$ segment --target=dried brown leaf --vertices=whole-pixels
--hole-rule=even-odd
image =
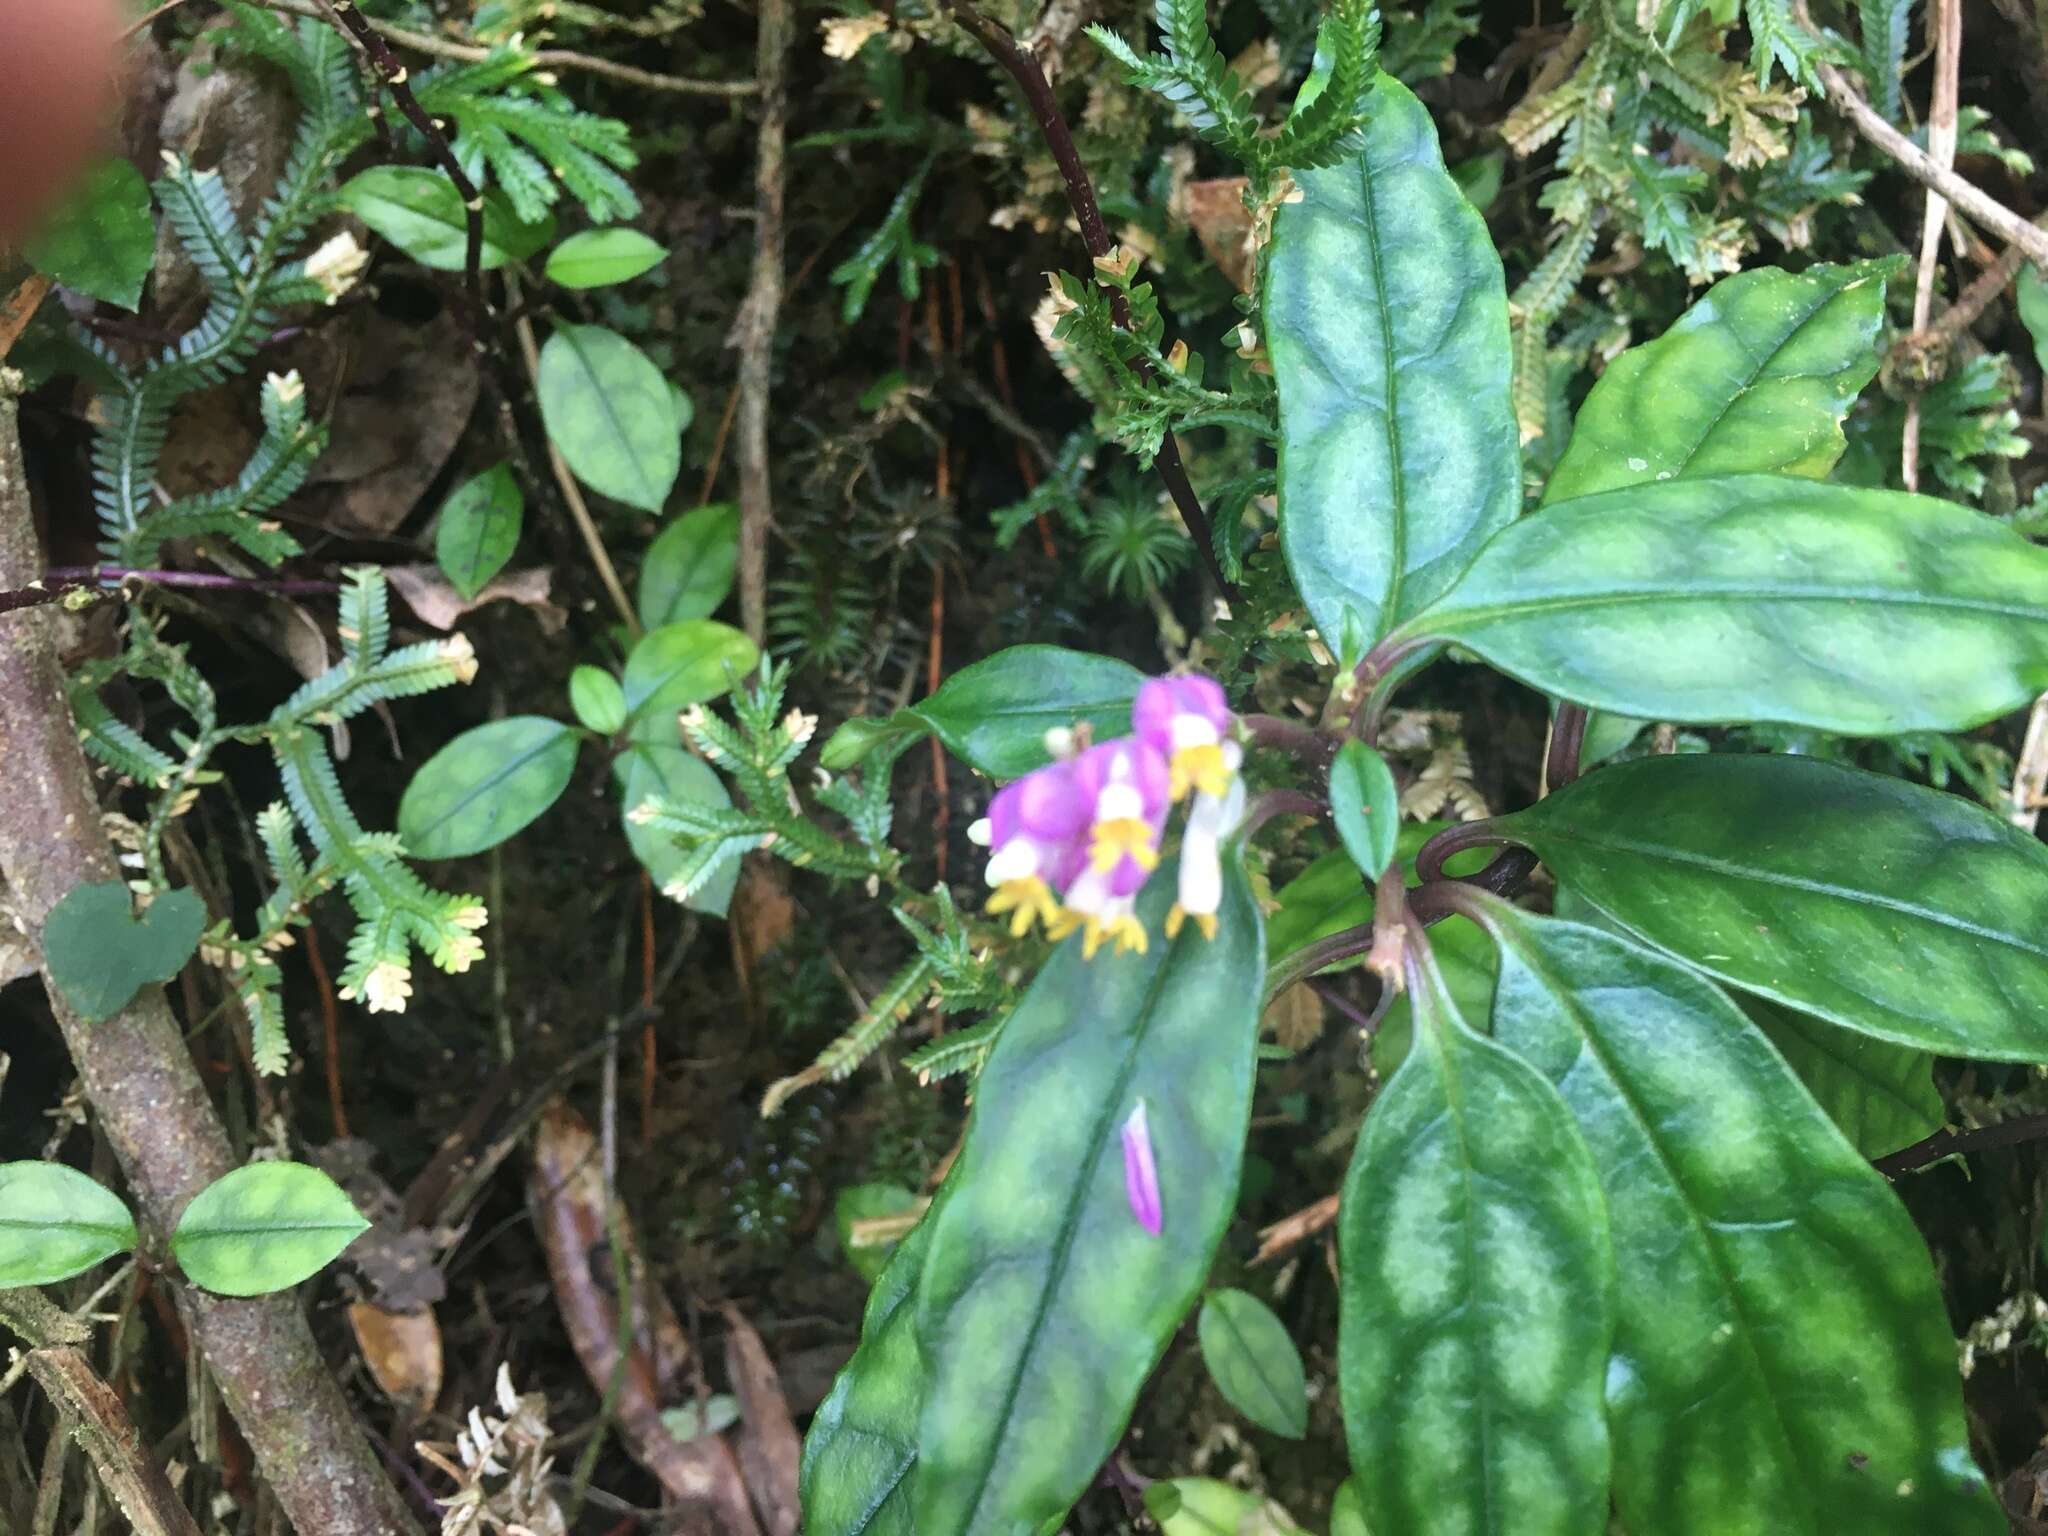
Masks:
[[[410,1313],[391,1311],[368,1302],[358,1302],[348,1307],[348,1318],[369,1372],[381,1390],[416,1416],[430,1410],[440,1394],[443,1370],[442,1337],[432,1308]]]
[[[385,568],[392,587],[424,624],[445,632],[453,629],[460,619],[475,609],[497,601],[512,601],[533,610],[545,634],[559,634],[568,619],[565,611],[551,601],[552,568],[542,567],[508,571],[486,585],[473,599],[462,598],[436,564],[412,564]]]
[[[738,1434],[738,1456],[747,1486],[767,1536],[795,1536],[799,1526],[798,1477],[801,1444],[777,1373],[757,1332],[738,1310],[729,1304],[722,1309],[729,1330],[726,1341],[727,1372],[743,1409]]]

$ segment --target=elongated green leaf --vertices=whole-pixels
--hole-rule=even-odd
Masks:
[[[977,1084],[974,1113],[933,1230],[917,1303],[917,1333],[928,1375],[914,1486],[918,1536],[1033,1533],[1069,1508],[1115,1445],[1145,1379],[1200,1289],[1233,1206],[1249,1113],[1261,971],[1260,917],[1240,867],[1229,860],[1216,939],[1188,924],[1171,944],[1157,938],[1175,886],[1171,867],[1154,874],[1137,909],[1154,938],[1148,953],[1083,957],[1075,941],[1058,948],[1001,1032]],[[1121,1131],[1142,1104],[1157,1173],[1160,1231],[1154,1236],[1132,1210]]]
[[[436,557],[441,569],[464,599],[474,599],[510,559],[517,546],[523,518],[523,497],[509,465],[501,463],[469,480],[455,490],[442,505],[436,531]]]
[[[1847,446],[1840,422],[1878,368],[1888,262],[1815,266],[1797,275],[1769,268],[1740,273],[1718,282],[1659,338],[1625,351],[1609,365],[1580,408],[1561,461],[1546,487],[1547,502],[1648,482],[1765,471],[1818,478],[1829,471]]]
[[[720,697],[759,663],[758,650],[743,632],[716,621],[695,618],[665,625],[645,633],[629,654],[623,676],[623,696],[629,716],[662,716]]]
[[[138,1236],[132,1216],[119,1198],[87,1176],[65,1165],[35,1161],[0,1162],[0,1288],[45,1284],[63,1280],[135,1245]]]
[[[460,193],[443,170],[384,165],[360,171],[336,192],[337,199],[367,225],[424,266],[443,271],[462,271],[467,256],[468,216]],[[489,271],[532,253],[546,240],[552,224],[524,227],[500,197],[485,194],[480,269]]]
[[[979,771],[1004,780],[1020,777],[1050,760],[1044,739],[1048,730],[1089,724],[1098,740],[1130,732],[1132,703],[1144,675],[1127,663],[1112,658],[1050,646],[1028,645],[1005,649],[952,675],[933,694],[903,712],[936,733],[947,749]]]
[[[155,230],[148,184],[128,159],[116,157],[102,162],[87,175],[28,242],[23,251],[34,267],[69,289],[132,310],[136,309],[154,258]]]
[[[733,504],[714,504],[693,509],[672,522],[650,545],[638,580],[637,605],[642,624],[650,629],[681,620],[708,617],[722,605],[735,582],[740,514]]]
[[[1776,1048],[1816,1102],[1865,1158],[1876,1159],[1931,1136],[1942,1128],[1947,1114],[1932,1074],[1933,1053],[1854,1033],[1839,1026],[1751,997],[1743,1009]]]
[[[614,767],[620,786],[620,812],[627,841],[658,889],[665,889],[678,873],[685,856],[672,839],[660,831],[631,821],[630,812],[654,795],[677,804],[696,802],[723,808],[731,805],[730,795],[716,771],[673,741],[641,740],[615,761]],[[723,858],[723,868],[715,870],[682,902],[688,909],[724,917],[738,879],[739,859]]]
[[[1428,113],[1404,85],[1382,73],[1372,88],[1373,105],[1359,156],[1330,169],[1295,173],[1303,198],[1278,209],[1265,265],[1264,313],[1280,408],[1280,533],[1290,572],[1325,642],[1347,663],[1391,627],[1428,606],[1454,582],[1488,536],[1514,519],[1521,497],[1518,434],[1510,402],[1509,328],[1502,266],[1480,215],[1446,171]]]
[[[667,256],[666,249],[644,234],[627,226],[585,231],[563,241],[549,256],[544,273],[550,280],[568,288],[583,289],[621,284],[652,269]]]
[[[912,1515],[910,1472],[916,1460],[919,1419],[924,1397],[924,1375],[915,1332],[914,1290],[923,1271],[933,1223],[930,1212],[899,1244],[876,1280],[863,1317],[860,1345],[814,1416],[805,1438],[800,1473],[803,1536],[920,1536]]]
[[[1788,756],[1694,755],[1650,758],[1603,767],[1503,822],[1506,835],[1532,848],[1566,886],[1624,930],[1733,985],[1865,1034],[1942,1054],[2005,1060],[2048,1061],[2048,847],[1960,797],[1819,760]]]
[[[1585,1140],[1553,1085],[1520,1057],[1469,1028],[1430,967],[1416,1006],[1418,1040],[1370,1110],[1342,1192],[1338,1222],[1341,1397],[1360,1510],[1370,1531],[1405,1536],[1588,1536],[1607,1527],[1609,1450],[1602,1396],[1614,1318],[1613,1265],[1599,1184]]]
[[[546,717],[513,716],[465,731],[428,759],[408,785],[398,813],[398,830],[408,852],[424,860],[461,857],[487,850],[516,835],[555,803],[572,778],[581,740],[571,727]]]
[[[1369,745],[1354,738],[1345,743],[1330,766],[1328,782],[1330,809],[1336,830],[1350,859],[1368,879],[1376,880],[1393,862],[1399,833],[1399,790],[1387,761]]]
[[[1306,1433],[1307,1405],[1305,1372],[1298,1350],[1283,1324],[1263,1302],[1246,1291],[1225,1288],[1213,1291],[1204,1300],[1198,1320],[1198,1342],[1210,1375],[1225,1398],[1257,1426],[1296,1440]]]
[[[1541,691],[1615,713],[1682,722],[1771,721],[1859,736],[1970,728],[2020,706],[2048,687],[2048,553],[1993,519],[1934,498],[1854,488],[1782,476],[1741,475],[1639,485],[1550,505],[1495,536],[1457,587],[1403,632],[1458,643]]]
[[[189,1279],[208,1290],[233,1297],[263,1294],[293,1286],[319,1271],[368,1226],[340,1187],[320,1169],[291,1162],[264,1162],[238,1168],[202,1190],[186,1208],[170,1238],[171,1249]]]
[[[599,326],[564,325],[556,330],[542,349],[536,389],[548,436],[579,480],[604,495],[651,512],[660,512],[680,470],[680,438],[691,417],[688,397],[672,389],[651,360],[627,338]]]
[[[1711,984],[1672,961],[1589,927],[1544,920],[1494,902],[1490,921],[1503,941],[1494,1034],[1555,1081],[1590,1143],[1606,1195],[1617,1268],[1617,1322],[1608,1395],[1614,1438],[1614,1498],[1626,1528],[1666,1536],[1835,1536],[1848,1531],[1914,1532],[1914,1536],[1993,1536],[2004,1524],[1970,1460],[1951,1337],[1929,1258],[1910,1219],[1881,1178],[1828,1121],[1767,1042]]]

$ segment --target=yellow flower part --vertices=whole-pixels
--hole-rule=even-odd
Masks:
[[[1034,921],[1043,922],[1050,937],[1061,936],[1053,931],[1066,915],[1045,881],[1034,875],[1001,882],[986,904],[986,910],[992,914],[1013,913],[1009,926],[1012,936],[1020,938],[1028,933]]]
[[[1214,913],[1188,913],[1180,903],[1176,902],[1170,910],[1164,925],[1165,936],[1170,940],[1175,939],[1185,922],[1191,915],[1205,939],[1214,940],[1218,929],[1217,919]]]
[[[1112,870],[1126,854],[1143,869],[1149,872],[1158,866],[1159,855],[1150,826],[1140,818],[1118,818],[1095,823],[1090,850],[1090,862],[1097,871]]]
[[[1135,915],[1126,914],[1106,922],[1094,917],[1086,918],[1083,945],[1083,960],[1092,959],[1105,940],[1113,940],[1116,952],[1147,953],[1149,941],[1146,931]]]
[[[1171,798],[1177,802],[1193,790],[1219,798],[1227,792],[1233,772],[1220,741],[1206,744],[1181,747],[1174,752],[1169,761]]]

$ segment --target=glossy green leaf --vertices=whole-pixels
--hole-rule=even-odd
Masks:
[[[1258,1494],[1212,1478],[1182,1477],[1156,1481],[1144,1488],[1144,1504],[1162,1536],[1299,1536],[1301,1529],[1279,1504]]]
[[[49,912],[43,934],[44,960],[50,977],[65,1000],[82,1018],[98,1023],[119,1011],[144,987],[174,977],[195,952],[206,921],[205,903],[188,888],[160,893],[138,919],[133,912],[133,896],[123,881],[74,886]]]
[[[1795,756],[1680,755],[1612,764],[1576,781],[1502,823],[1505,835],[1532,848],[1574,893],[1631,934],[1735,986],[1862,1033],[1944,1055],[2048,1062],[2048,847],[1960,797],[1820,760]]]
[[[1609,1445],[1602,1396],[1613,1326],[1613,1267],[1604,1208],[1591,1154],[1556,1088],[1523,1059],[1466,1026],[1429,965],[1416,1002],[1418,1042],[1369,1111],[1343,1190],[1338,1221],[1341,1397],[1361,1513],[1371,1530],[1405,1536],[1587,1536],[1607,1528]]]
[[[622,685],[628,716],[666,716],[721,696],[758,665],[759,651],[743,632],[717,621],[694,619],[668,624],[645,633],[628,655]]]
[[[1369,1536],[1362,1509],[1356,1479],[1348,1478],[1339,1486],[1332,1505],[1330,1524],[1330,1536]]]
[[[1049,730],[1089,724],[1098,740],[1130,732],[1132,702],[1145,676],[1129,664],[1113,658],[1043,645],[1010,647],[956,672],[927,698],[903,711],[938,735],[948,750],[977,770],[1002,781],[1020,777],[1050,760],[1044,737]]]
[[[1946,1122],[1946,1109],[1933,1077],[1934,1053],[1854,1033],[1839,1026],[1750,997],[1743,1010],[1774,1045],[1816,1102],[1864,1157],[1875,1160],[1937,1133]]]
[[[233,1297],[265,1294],[296,1285],[324,1267],[370,1224],[354,1208],[347,1194],[323,1171],[305,1164],[264,1161],[238,1168],[202,1190],[187,1206],[171,1236],[170,1247],[188,1279],[208,1290]]]
[[[569,696],[572,709],[581,725],[604,736],[614,735],[625,726],[627,715],[623,691],[617,679],[603,668],[585,664],[573,668],[569,682]]]
[[[1246,1291],[1225,1288],[1213,1291],[1204,1299],[1198,1321],[1198,1341],[1209,1374],[1227,1401],[1260,1428],[1295,1440],[1305,1435],[1307,1422],[1306,1377],[1301,1357],[1292,1337],[1266,1304]]]
[[[698,802],[727,808],[731,796],[716,771],[675,742],[642,740],[614,761],[615,774],[620,784],[620,810],[623,829],[632,852],[648,872],[657,890],[663,889],[676,877],[684,857],[673,841],[659,831],[633,822],[629,812],[654,795],[676,803]],[[722,917],[728,909],[739,873],[739,859],[731,858],[707,876],[682,904],[689,909]]]
[[[733,504],[714,504],[693,509],[672,521],[649,547],[638,581],[637,608],[644,627],[651,629],[682,620],[708,617],[722,605],[734,585],[738,554],[739,512]]]
[[[1648,484],[1552,504],[1495,536],[1454,591],[1404,629],[1404,637],[1453,641],[1543,692],[1616,713],[1683,722],[1770,721],[1860,736],[1971,728],[2022,705],[2048,687],[2048,552],[1982,514],[1940,500],[1781,476],[1741,475]]]
[[[2016,286],[2017,304],[2021,318],[2032,339],[2035,357],[2044,374],[2048,376],[2048,278],[2044,278],[2038,269],[2030,263],[2021,267]]]
[[[586,231],[565,240],[550,253],[544,272],[548,279],[567,288],[584,289],[614,285],[639,277],[659,264],[667,255],[666,249],[638,230],[623,226]]]
[[[829,772],[838,773],[858,766],[877,750],[906,736],[914,738],[925,732],[924,723],[905,711],[883,718],[853,717],[843,722],[834,731],[820,750],[819,765]]]
[[[66,288],[135,311],[154,261],[155,231],[150,191],[142,174],[125,158],[115,157],[96,165],[26,244],[23,251],[31,265]]]
[[[133,1218],[121,1199],[82,1173],[62,1164],[34,1161],[0,1162],[0,1288],[47,1284],[66,1279],[136,1245],[137,1233]]]
[[[914,1486],[918,1536],[1033,1533],[1062,1514],[1086,1488],[1124,1429],[1138,1392],[1206,1279],[1216,1245],[1233,1210],[1250,1107],[1263,949],[1258,908],[1236,859],[1228,860],[1217,938],[1205,939],[1191,923],[1170,944],[1158,936],[1176,884],[1172,867],[1161,868],[1139,899],[1138,914],[1153,937],[1148,953],[1083,955],[1078,940],[1059,946],[1003,1028],[977,1082],[973,1115],[938,1213],[917,1301],[917,1333],[928,1377]],[[1163,1217],[1159,1236],[1141,1226],[1128,1198],[1121,1130],[1141,1102],[1146,1109]]]
[[[1393,862],[1400,828],[1399,789],[1387,760],[1364,742],[1355,738],[1348,740],[1335,756],[1328,773],[1329,804],[1336,831],[1351,860],[1368,879],[1376,880]]]
[[[1610,364],[1579,409],[1565,451],[1545,490],[1551,502],[1646,482],[1765,471],[1819,478],[1827,474],[1847,446],[1840,422],[1879,366],[1885,284],[1893,263],[1817,264],[1796,275],[1771,268],[1742,272],[1718,282],[1660,337],[1625,351]]]
[[[548,437],[579,480],[601,494],[651,512],[660,512],[680,472],[680,439],[691,418],[688,397],[674,390],[646,354],[620,334],[599,326],[565,325],[558,328],[542,349],[536,389]]]
[[[912,1517],[910,1472],[916,1460],[919,1419],[924,1397],[924,1374],[915,1331],[914,1291],[924,1266],[934,1220],[929,1213],[898,1245],[871,1291],[863,1319],[860,1345],[815,1414],[805,1438],[800,1469],[802,1536],[922,1536]]]
[[[1617,1268],[1617,1320],[1607,1396],[1614,1438],[1614,1498],[1626,1528],[1665,1536],[1833,1536],[1850,1531],[1989,1536],[2005,1528],[1969,1454],[1952,1338],[1929,1258],[1913,1224],[1884,1181],[1826,1119],[1768,1043],[1713,985],[1672,961],[1595,929],[1539,918],[1494,902],[1490,921],[1503,940],[1494,1034],[1557,1084],[1591,1147],[1606,1196]]]
[[[1289,570],[1324,641],[1348,663],[1388,629],[1442,596],[1490,534],[1513,520],[1521,503],[1519,437],[1510,402],[1509,328],[1502,265],[1481,217],[1445,168],[1428,113],[1403,84],[1381,74],[1359,156],[1329,169],[1295,172],[1302,198],[1279,207],[1265,260],[1264,319],[1279,401],[1279,524]]]
[[[470,479],[452,493],[442,505],[436,530],[436,557],[441,569],[464,599],[474,599],[504,567],[516,549],[523,518],[523,495],[509,465],[501,463]]]
[[[376,232],[423,266],[442,271],[462,271],[467,256],[468,216],[461,195],[445,172],[435,169],[380,164],[360,172],[337,190],[337,200]],[[480,269],[492,270],[532,253],[546,239],[548,226],[523,226],[501,198],[485,194]]]
[[[578,732],[564,723],[536,715],[507,717],[463,732],[432,756],[411,779],[401,800],[396,827],[408,853],[423,860],[471,856],[502,843],[529,825],[553,805],[572,779],[580,745]]]

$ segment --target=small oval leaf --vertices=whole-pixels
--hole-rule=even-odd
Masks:
[[[423,266],[442,271],[462,271],[467,256],[468,218],[462,196],[445,172],[435,169],[385,165],[368,168],[347,181],[336,194],[337,200],[378,233]],[[480,269],[491,270],[528,255],[546,239],[547,226],[522,226],[502,199],[488,192],[485,196]]]
[[[414,775],[401,801],[397,828],[408,852],[422,860],[468,856],[498,845],[524,829],[556,802],[573,775],[580,742],[576,731],[562,722],[531,715],[511,717],[465,731],[442,748]]]
[[[637,606],[642,625],[650,630],[674,622],[711,616],[724,602],[734,585],[738,554],[739,514],[736,505],[714,504],[693,509],[674,520],[650,545],[638,579]]]
[[[473,600],[505,566],[516,549],[523,518],[523,497],[509,464],[500,464],[475,476],[451,493],[440,509],[436,533],[436,559],[443,572],[464,600]]]
[[[156,233],[149,188],[142,174],[123,156],[98,163],[78,184],[22,249],[32,266],[66,288],[135,311],[155,257]]]
[[[570,289],[586,289],[624,283],[649,271],[667,257],[666,249],[640,231],[625,226],[585,231],[563,241],[551,252],[544,271],[550,280]]]
[[[1135,667],[1113,658],[1044,645],[1023,645],[1000,651],[953,674],[931,695],[902,712],[935,732],[948,750],[975,769],[1001,781],[1017,778],[1050,761],[1044,738],[1049,730],[1088,724],[1098,740],[1130,733],[1132,705],[1144,675]]]
[[[692,619],[665,625],[648,632],[633,646],[624,670],[623,697],[630,718],[672,715],[692,705],[720,697],[757,665],[760,652],[742,631],[712,620]]]
[[[569,682],[569,695],[572,711],[585,727],[604,736],[614,735],[625,726],[627,715],[623,692],[619,682],[610,672],[596,666],[580,665],[572,670]]]
[[[1644,484],[1549,505],[1496,535],[1453,591],[1403,629],[1403,639],[1453,641],[1541,691],[1589,706],[1656,720],[1702,723],[1766,721],[1860,736],[1971,728],[2028,703],[2048,686],[2048,553],[1995,519],[1938,499],[1773,475],[1738,475]]]
[[[66,1279],[136,1245],[137,1231],[131,1214],[120,1199],[83,1173],[61,1164],[33,1161],[0,1163],[0,1288],[46,1284]]]
[[[1330,766],[1328,783],[1330,808],[1337,833],[1353,863],[1371,880],[1376,880],[1394,860],[1399,834],[1399,790],[1387,760],[1364,742],[1354,738],[1345,743]]]
[[[174,977],[195,952],[207,919],[204,903],[194,891],[185,888],[160,893],[138,919],[133,912],[134,897],[124,882],[117,880],[73,887],[51,910],[44,924],[44,962],[63,999],[83,1018],[98,1023],[119,1011],[145,986]]]
[[[1198,1341],[1208,1372],[1225,1398],[1257,1426],[1276,1434],[1299,1440],[1307,1430],[1306,1376],[1298,1349],[1282,1323],[1260,1299],[1239,1289],[1218,1289],[1205,1297],[1198,1320]]]
[[[1532,848],[1569,891],[1630,934],[1742,989],[1859,1032],[1942,1055],[2048,1062],[2048,846],[1957,795],[1803,756],[1731,755],[1659,756],[1602,767],[1503,822],[1505,835]]]
[[[542,349],[538,373],[538,395],[548,437],[579,480],[605,496],[651,512],[660,512],[680,470],[680,436],[689,423],[688,397],[672,389],[657,367],[636,345],[617,333],[599,326],[561,325]]]
[[[262,1295],[296,1285],[325,1267],[368,1225],[339,1186],[323,1171],[297,1162],[263,1162],[237,1169],[202,1190],[187,1206],[171,1237],[171,1249],[188,1278],[209,1291],[232,1296]]]

